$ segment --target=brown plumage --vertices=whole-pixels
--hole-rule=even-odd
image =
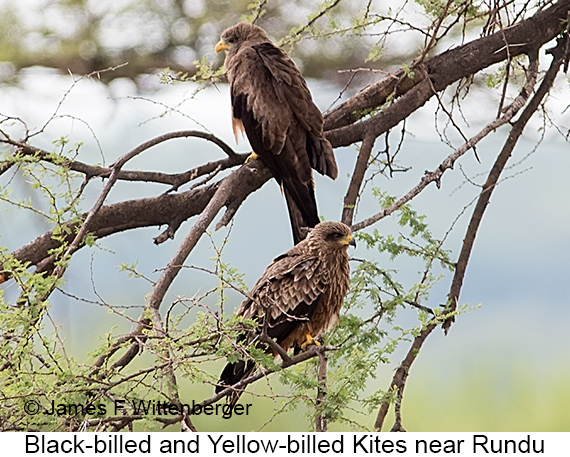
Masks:
[[[284,254],[276,258],[267,268],[237,312],[237,316],[258,321],[258,327],[252,331],[244,331],[238,339],[239,342],[266,348],[259,340],[260,331],[266,326],[267,336],[275,341],[286,351],[293,349],[297,352],[313,342],[338,322],[340,309],[348,291],[350,278],[347,249],[349,245],[355,245],[350,228],[341,222],[322,222],[314,227],[305,239]],[[222,373],[216,389],[216,393],[239,382],[253,373],[256,364],[250,360],[243,360],[235,363],[228,363]],[[231,396],[230,402],[235,405],[242,391],[236,391]]]
[[[314,227],[319,221],[312,177],[312,168],[322,174],[336,179],[338,171],[331,144],[323,135],[323,116],[314,103],[306,83],[296,66],[286,53],[272,43],[263,29],[248,23],[241,22],[222,33],[221,40],[216,47],[216,52],[227,50],[225,65],[230,86],[234,133],[245,132],[254,151],[268,168],[282,187],[288,207],[295,245],[306,236],[306,227]]]

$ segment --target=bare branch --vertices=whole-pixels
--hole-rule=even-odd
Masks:
[[[533,62],[527,76],[527,81],[521,92],[515,99],[504,113],[502,117],[496,119],[487,125],[473,137],[447,157],[434,171],[426,172],[418,184],[407,193],[392,204],[378,213],[354,225],[353,230],[360,230],[377,222],[395,211],[411,200],[424,190],[430,183],[435,182],[439,188],[443,174],[448,170],[452,169],[456,161],[470,149],[474,147],[479,141],[502,125],[508,123],[524,105],[530,96],[536,80],[538,65],[538,61],[536,57],[531,57]]]
[[[399,367],[394,374],[389,390],[390,391],[397,389],[397,394],[402,395],[409,372],[410,369],[420,350],[430,333],[437,327],[437,323],[430,323],[421,331],[419,335],[415,337],[411,346],[406,356]],[[390,403],[387,399],[381,405],[379,409],[374,427],[377,431],[381,431],[385,419],[388,412]]]
[[[317,356],[319,352],[324,352],[338,349],[338,347],[321,345],[322,346],[311,345],[303,352],[290,358],[290,363],[286,364],[284,361],[278,368],[272,369],[264,368],[235,384],[224,389],[209,399],[203,401],[198,405],[202,407],[216,402],[223,398],[234,391],[243,392],[246,386],[270,374],[282,369],[292,366],[309,359]]]
[[[237,154],[224,142],[212,134],[198,131],[189,130],[173,132],[163,135],[166,137],[164,141],[171,139],[193,137],[205,139],[219,146],[228,156],[224,159],[204,164],[192,170],[180,173],[170,174],[152,171],[143,171],[119,170],[117,180],[152,182],[172,185],[171,190],[176,190],[182,185],[201,176],[211,173],[217,169],[226,169],[243,163],[247,157],[247,154]],[[112,172],[112,168],[86,164],[79,161],[57,157],[58,163],[71,170],[84,174],[88,180],[94,177],[108,178]],[[53,155],[46,151],[21,141],[14,140],[6,136],[0,143],[4,143],[16,147],[18,153],[35,157],[54,164],[55,159]],[[0,175],[9,169],[17,160],[5,161],[0,168]]]
[[[280,356],[283,362],[283,367],[288,366],[292,364],[292,360],[284,349],[272,339],[267,336],[265,325],[264,328],[260,335],[260,341],[268,345],[274,352]],[[265,319],[264,324],[268,321]]]
[[[538,12],[532,17],[502,31],[486,36],[427,59],[417,66],[411,65],[411,71],[398,70],[395,74],[365,88],[327,114],[325,118],[325,128],[328,138],[335,147],[348,145],[362,140],[368,133],[378,136],[396,125],[413,112],[425,104],[433,94],[426,84],[422,84],[426,77],[430,79],[437,92],[458,81],[507,58],[531,52],[559,35],[565,28],[565,22],[570,6],[570,0],[561,0],[549,8]],[[392,105],[360,123],[353,124],[373,109],[383,105],[390,97],[398,98]],[[405,94],[406,98],[402,102],[400,98]],[[527,37],[533,37],[530,42]]]
[[[344,201],[343,210],[341,221],[350,226],[352,223],[356,203],[365,174],[368,167],[369,161],[376,137],[370,136],[366,136],[362,143],[358,157]]]
[[[459,296],[468,262],[482,217],[486,209],[493,191],[506,164],[523,132],[525,127],[532,116],[537,110],[545,96],[550,91],[560,67],[566,58],[565,51],[569,35],[565,34],[564,38],[560,39],[556,48],[552,49],[553,60],[538,89],[515,123],[484,184],[467,229],[448,297],[448,305],[450,312],[456,309]],[[528,79],[534,82],[538,71],[538,58],[536,54],[531,57],[531,67],[529,71],[531,75]],[[443,325],[444,330],[447,334],[454,318],[450,317]]]

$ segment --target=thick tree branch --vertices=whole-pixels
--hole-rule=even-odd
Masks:
[[[164,194],[160,196],[126,201],[101,207],[97,214],[93,217],[89,232],[97,238],[101,238],[127,230],[145,227],[167,225],[173,228],[172,235],[182,222],[202,212],[215,193],[221,183],[217,182],[203,187],[176,194]],[[54,258],[48,252],[59,247],[59,241],[55,239],[53,232],[49,231],[12,253],[15,258],[22,262],[38,266],[40,271],[46,271],[53,267]],[[227,196],[227,204],[230,210],[234,212],[251,193],[258,189],[269,180],[270,174],[258,161],[254,161],[246,167],[252,172],[246,172],[241,168],[235,171],[241,181],[241,185],[236,188],[232,194]],[[75,222],[66,223],[67,242],[71,242],[72,234],[77,232],[79,223]],[[4,281],[9,277],[5,274]]]
[[[363,140],[366,135],[371,134],[378,136],[396,125],[427,102],[434,93],[424,80],[429,77],[436,90],[440,91],[459,80],[474,74],[509,57],[526,54],[540,47],[560,34],[567,26],[566,21],[570,6],[570,0],[561,0],[549,8],[538,12],[533,16],[511,27],[468,43],[425,60],[418,67],[412,66],[412,72],[400,70],[376,83],[369,86],[330,112],[325,117],[325,128],[328,138],[335,147],[348,145]],[[371,110],[381,106],[392,96],[398,97],[396,101],[379,113],[364,121],[354,124]]]

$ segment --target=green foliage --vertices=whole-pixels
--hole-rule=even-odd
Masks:
[[[167,67],[158,74],[160,83],[165,85],[183,83],[192,80],[192,79],[187,72],[179,71],[174,71]],[[197,65],[200,63],[196,60],[193,64]]]
[[[196,73],[191,79],[202,83],[207,82],[216,83],[214,82],[219,82],[220,78],[226,71],[221,67],[217,69],[213,68],[211,63],[208,61],[207,57],[204,57],[200,60],[193,61],[196,68]]]
[[[240,19],[242,21],[252,23],[257,20],[264,16],[267,12],[266,6],[269,0],[258,0],[257,2],[251,3],[247,5],[247,9],[250,14],[243,14]]]
[[[424,10],[427,14],[433,17],[437,18],[444,12],[447,2],[440,0],[415,0]]]
[[[487,87],[495,89],[500,88],[504,85],[506,79],[517,87],[522,87],[525,80],[525,66],[528,62],[528,58],[525,56],[516,56],[509,61],[499,65],[497,70],[488,74],[485,78],[485,83]]]
[[[113,68],[98,75],[104,81],[127,76],[137,83],[139,74],[152,73],[167,66],[160,79],[162,83],[183,82],[194,75],[194,69],[188,70],[188,61],[202,62],[202,58],[213,53],[212,41],[227,27],[233,24],[240,18],[267,28],[271,36],[277,39],[288,34],[292,28],[299,28],[299,39],[310,34],[323,32],[330,37],[334,31],[348,29],[341,19],[353,17],[354,5],[337,0],[286,3],[263,0],[239,0],[231,2],[224,0],[193,2],[138,0],[125,0],[118,9],[111,4],[92,4],[86,0],[75,2],[57,0],[36,11],[6,3],[0,6],[0,61],[11,63],[2,76],[2,81],[17,80],[19,70],[36,64],[58,69],[63,73],[69,72],[87,74]],[[339,49],[333,57],[299,50],[298,57],[306,61],[306,69],[320,76],[327,68],[346,68],[357,61],[349,50],[353,47],[351,39],[339,43]],[[56,25],[63,23],[73,25],[63,28]],[[196,65],[196,71],[201,71],[201,65]],[[120,23],[120,33],[115,29]]]
[[[377,43],[372,46],[368,55],[365,60],[365,62],[375,62],[379,60],[383,57],[384,53],[384,47]]]
[[[453,17],[454,15],[461,14],[467,18],[471,18],[479,16],[484,6],[479,2],[469,1],[471,2],[441,0],[416,0],[416,3],[422,7],[427,15],[435,19],[439,20],[440,17],[445,14],[449,17]]]
[[[10,303],[4,293],[0,293],[0,381],[2,385],[2,406],[5,413],[0,423],[3,430],[38,430],[61,429],[65,426],[64,419],[68,418],[70,424],[82,419],[76,414],[49,414],[51,402],[90,404],[94,401],[91,397],[87,375],[90,365],[78,362],[66,354],[66,348],[55,324],[52,331],[45,328],[47,323],[53,323],[50,313],[51,306],[47,298],[57,288],[61,288],[65,283],[63,279],[54,275],[35,272],[4,248],[0,248],[0,262],[4,279],[11,279],[19,286],[20,294]],[[24,198],[16,196],[13,192],[3,191],[0,199],[22,211],[27,211],[41,217],[46,227],[50,228],[51,238],[58,243],[49,252],[53,258],[52,268],[67,265],[69,259],[63,255],[82,215],[82,181],[77,174],[68,168],[69,161],[77,157],[82,144],[71,145],[65,136],[53,142],[54,149],[46,155],[39,152],[8,154],[4,156],[21,179],[25,181],[32,195]],[[37,414],[26,409],[40,408]],[[93,244],[93,239],[89,238],[87,244]]]
[[[203,88],[220,81],[225,72],[224,66],[214,69],[212,64],[205,55],[202,59],[194,61],[195,70],[192,75],[184,71],[174,71],[169,68],[165,68],[159,73],[159,77],[161,84],[177,84],[192,81],[200,83]]]

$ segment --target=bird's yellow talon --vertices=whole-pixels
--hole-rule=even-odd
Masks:
[[[245,162],[246,164],[250,162],[259,158],[258,154],[252,151],[252,153],[246,158]]]
[[[305,343],[304,341],[301,345],[301,349],[304,350],[305,350],[307,346],[312,345],[320,346],[321,345],[320,342],[315,339],[308,333],[307,332],[305,339]]]

